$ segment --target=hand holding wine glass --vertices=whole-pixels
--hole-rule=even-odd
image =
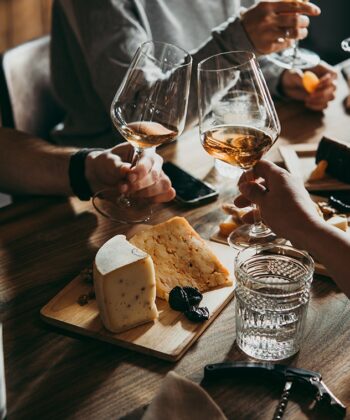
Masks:
[[[245,170],[251,169],[273,145],[280,133],[280,125],[276,111],[261,71],[253,53],[244,52],[231,52],[215,55],[201,62],[198,67],[198,86],[199,122],[201,141],[205,150],[214,157],[232,165],[237,166]],[[237,229],[230,235],[229,240],[230,245],[237,248],[246,247],[256,243],[278,241],[277,237],[258,218],[253,226],[245,225]],[[240,115],[236,113],[234,108],[238,97],[245,107],[241,109]]]
[[[148,41],[141,45],[136,53],[120,87],[113,100],[111,107],[111,116],[113,124],[123,136],[133,147],[134,153],[131,163],[131,171],[136,171],[137,165],[145,151],[174,140],[183,130],[186,116],[192,61],[191,56],[185,51],[180,48],[170,44]],[[150,194],[139,192],[133,195],[131,190],[123,195],[115,189],[105,189],[95,195],[93,201],[95,208],[103,215],[113,220],[126,223],[137,223],[149,220],[152,210],[148,198]],[[133,182],[133,174],[128,174],[128,181]]]
[[[286,69],[303,69],[315,67],[320,61],[320,57],[312,51],[300,48],[299,47],[299,40],[305,37],[307,33],[306,27],[302,30],[306,33],[302,36],[297,32],[296,33],[287,27],[285,29],[285,39],[295,38],[293,46],[272,54],[268,57],[272,62]],[[284,0],[284,2],[295,5],[294,13],[286,13],[285,19],[289,17],[290,20],[294,20],[298,19],[299,13],[303,13],[303,4],[309,2],[309,0]],[[316,15],[320,13],[319,8]],[[315,9],[318,6],[314,5]]]

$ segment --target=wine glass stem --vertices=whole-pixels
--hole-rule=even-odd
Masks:
[[[295,66],[295,63],[298,57],[298,53],[299,41],[297,40],[294,41],[293,50],[293,57],[292,68],[296,67]]]
[[[263,223],[261,217],[261,215],[259,207],[253,203],[252,208],[253,206],[254,223],[252,226],[251,231],[253,235],[258,235],[265,232],[266,231],[266,227]]]
[[[129,168],[134,168],[137,164],[141,158],[143,153],[143,149],[139,147],[134,147],[134,152],[133,157],[131,163],[131,167]]]
[[[262,221],[260,210],[258,206],[254,204],[252,204],[253,211],[254,223],[251,228],[251,234],[254,236],[258,236],[262,235],[268,231],[268,229],[264,224]],[[247,175],[247,179],[251,181],[255,181],[254,173],[253,170],[251,171],[247,171],[246,173]]]

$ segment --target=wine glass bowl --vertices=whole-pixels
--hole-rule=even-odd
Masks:
[[[133,146],[134,152],[131,167],[136,166],[145,149],[153,148],[170,142],[180,135],[184,128],[186,115],[191,74],[192,58],[186,51],[174,45],[160,42],[147,41],[141,45],[135,54],[127,72],[111,104],[110,113],[113,124],[123,137],[127,141]],[[93,198],[93,203],[98,212],[112,220],[127,223],[140,223],[150,219],[152,212],[149,200],[135,195],[119,195],[116,190],[107,189],[97,192]]]
[[[260,68],[253,53],[244,51],[238,51],[219,54],[211,57],[201,62],[198,67],[198,93],[199,125],[202,147],[213,157],[245,170],[251,169],[273,145],[280,133],[280,123],[273,103]],[[239,248],[249,246],[255,243],[262,243],[277,240],[276,236],[258,220],[253,226],[245,225],[235,230],[230,236],[229,243],[233,246]],[[237,103],[240,103],[240,111],[237,112]]]

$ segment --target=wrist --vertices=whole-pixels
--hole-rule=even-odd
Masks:
[[[87,171],[87,157],[92,153],[100,153],[105,149],[81,149],[76,152],[72,154],[70,158],[68,171],[71,190],[79,199],[86,201],[90,199],[93,194],[93,191],[91,187],[91,178],[86,177]]]
[[[324,245],[324,237],[327,237],[330,226],[321,218],[315,217],[316,218],[309,219],[307,223],[303,223],[300,227],[295,233],[294,238],[291,238],[293,243],[297,244],[300,248],[304,249],[313,255],[318,254],[318,247]]]
[[[101,155],[104,151],[102,149],[100,150],[93,149],[86,155],[85,164],[85,172],[84,170],[86,180],[92,193],[96,192],[98,188],[99,181],[98,178],[96,171],[96,158]]]

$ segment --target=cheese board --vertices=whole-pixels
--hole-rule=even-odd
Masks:
[[[289,172],[294,175],[302,178],[306,189],[311,192],[314,191],[333,191],[350,190],[350,184],[345,183],[338,180],[327,175],[322,180],[309,181],[310,173],[316,168],[315,158],[318,145],[314,144],[301,143],[301,144],[282,146],[279,147],[279,151],[283,159],[285,165]]]
[[[234,282],[232,286],[214,289],[203,294],[203,300],[200,305],[208,307],[210,314],[210,319],[202,323],[192,323],[182,313],[172,310],[167,301],[157,298],[156,303],[159,313],[159,318],[153,321],[117,334],[111,333],[104,328],[100,318],[96,300],[90,298],[82,307],[78,299],[83,295],[89,295],[92,290],[92,285],[87,283],[83,275],[78,274],[72,281],[41,309],[41,317],[45,322],[72,332],[114,344],[132,350],[154,356],[158,358],[174,362],[180,359],[190,347],[208,327],[234,296]],[[228,247],[217,243],[206,241],[211,249],[218,258],[230,271],[230,276],[234,281],[233,267],[235,252]],[[139,225],[137,229],[143,228]]]

